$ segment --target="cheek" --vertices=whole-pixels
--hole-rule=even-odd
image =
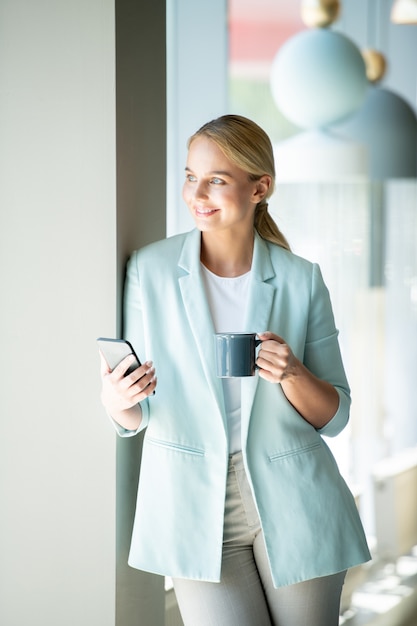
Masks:
[[[190,196],[188,188],[186,183],[185,182],[182,188],[182,197],[184,201],[188,204],[189,198]]]

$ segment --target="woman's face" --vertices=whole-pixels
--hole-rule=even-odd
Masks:
[[[196,223],[197,228],[204,232],[228,229],[236,233],[253,229],[255,207],[265,194],[268,187],[268,182],[264,191],[266,175],[259,181],[251,181],[247,172],[234,165],[223,153],[213,141],[201,135],[193,140],[189,149],[186,168],[186,176],[183,188],[183,197]]]

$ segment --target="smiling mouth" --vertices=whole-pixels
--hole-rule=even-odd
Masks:
[[[217,212],[218,210],[219,209],[201,208],[196,208],[195,211],[196,215],[204,217],[209,216]]]

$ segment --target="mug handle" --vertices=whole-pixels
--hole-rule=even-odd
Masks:
[[[255,339],[255,348],[259,346],[262,342],[263,341],[259,339]],[[257,366],[255,362],[255,370],[260,369],[258,365]]]

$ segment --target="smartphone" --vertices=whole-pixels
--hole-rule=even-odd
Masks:
[[[112,371],[126,356],[133,354],[135,360],[125,373],[125,377],[139,367],[141,363],[132,346],[128,341],[125,340],[100,337],[97,340],[98,345],[110,368]]]

